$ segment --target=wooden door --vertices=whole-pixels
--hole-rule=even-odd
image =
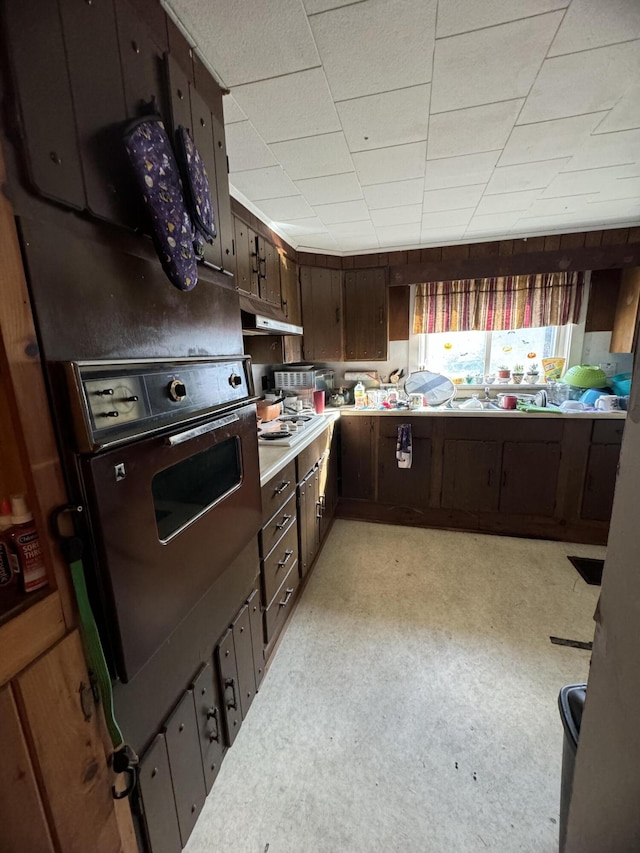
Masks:
[[[228,746],[232,745],[238,733],[242,720],[242,715],[239,697],[238,678],[232,629],[230,627],[225,633],[216,650],[216,656],[220,678],[220,687],[222,698],[222,707]]]
[[[225,751],[224,740],[222,730],[222,714],[221,699],[213,665],[207,661],[194,681],[192,687],[196,718],[198,725],[201,755],[207,794],[211,789],[220,768]]]
[[[228,174],[228,161],[223,122],[213,111],[210,115],[213,132],[216,173],[215,191],[217,196],[216,221],[218,232],[218,239],[221,248],[222,268],[227,272],[235,274],[236,269],[233,248],[234,231],[231,213]],[[221,112],[222,107],[220,94],[219,99],[219,107]]]
[[[312,361],[343,361],[342,324],[342,275],[341,271],[310,267],[301,267],[300,274],[302,313],[304,332],[303,346],[305,359]]]
[[[249,606],[245,604],[234,620],[232,626],[238,678],[238,691],[243,720],[245,718],[253,701],[256,691],[254,668],[254,661],[249,612]]]
[[[495,441],[455,440],[445,440],[444,445],[443,470],[443,479],[441,505],[445,508],[474,512],[495,511],[498,507],[500,484],[500,455],[501,445]]]
[[[208,182],[215,213],[218,213],[218,205],[216,187],[216,167],[211,113],[208,106],[201,95],[195,88],[191,87],[191,105],[193,138],[207,173]],[[220,234],[211,243],[205,242],[204,257],[207,262],[218,268],[222,268],[222,254]],[[216,225],[220,224],[216,217]]]
[[[192,690],[187,690],[167,722],[165,730],[166,742],[181,840],[184,848],[206,799],[206,788],[201,756],[199,730]]]
[[[283,254],[279,254],[281,290],[282,306],[283,311],[289,322],[295,325],[302,325],[302,318],[300,296],[300,286],[298,274],[298,266],[296,262]]]
[[[410,469],[402,469],[398,467],[396,456],[397,436],[381,435],[378,444],[378,501],[381,503],[414,508],[422,508],[428,506],[430,489],[431,454],[432,450],[431,439],[413,435],[412,440],[412,465]]]
[[[300,578],[304,578],[309,568],[308,557],[307,520],[307,494],[304,480],[298,485],[297,492],[298,526],[299,544],[299,561],[298,565]]]
[[[344,498],[350,498],[364,500],[374,500],[374,419],[368,416],[352,415],[341,416],[340,424],[341,436],[341,464],[342,478],[340,494]]]
[[[244,293],[251,293],[252,273],[252,259],[250,255],[249,236],[247,226],[239,218],[234,217],[234,227],[235,239],[234,246],[235,250],[236,266],[235,284],[237,289]]]
[[[512,442],[506,441],[503,448],[502,470],[499,507],[500,511],[509,514],[544,516],[553,516],[555,507],[556,492],[562,446],[557,442]]]
[[[281,307],[281,290],[279,254],[275,246],[268,241],[264,241],[264,253],[265,261],[264,266],[266,290],[265,297],[266,301],[274,305],[279,308]]]
[[[319,547],[320,500],[319,489],[319,468],[315,467],[307,476],[304,481],[304,486],[306,494],[305,511],[306,537],[306,544],[307,550],[306,555],[307,567],[307,571],[311,568]]]
[[[344,292],[345,320],[344,318],[345,356],[347,360],[378,360],[387,358],[388,340],[388,319],[386,274],[385,270],[380,268],[345,273]]]
[[[606,521],[610,521],[616,482],[620,448],[620,444],[591,444],[584,484],[583,500],[581,510],[581,517],[585,519]]]
[[[261,276],[262,266],[260,262],[258,236],[253,229],[247,227],[248,240],[249,244],[250,270],[251,279],[250,284],[250,293],[257,298],[261,298],[261,286],[262,280]]]

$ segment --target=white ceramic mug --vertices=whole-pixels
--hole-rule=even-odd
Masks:
[[[619,411],[620,409],[619,399],[617,395],[604,395],[595,400],[595,409],[601,411]]]

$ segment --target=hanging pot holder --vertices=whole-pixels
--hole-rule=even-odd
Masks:
[[[189,211],[196,230],[194,245],[198,257],[202,258],[204,254],[204,247],[203,240],[212,243],[217,234],[213,207],[208,177],[203,161],[187,128],[179,126],[176,133],[176,140],[177,156],[181,171]]]
[[[172,150],[170,141],[160,116],[153,115],[140,118],[126,126],[124,133],[124,145],[132,165],[150,219],[152,238],[163,268],[170,281],[180,290],[189,291],[196,285],[198,276],[193,227],[185,201],[179,170]]]

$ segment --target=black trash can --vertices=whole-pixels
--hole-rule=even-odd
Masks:
[[[586,695],[586,684],[565,685],[559,692],[558,703],[565,734],[563,746],[560,806],[559,837],[559,853],[564,853],[566,838],[567,824],[572,788],[577,747]]]

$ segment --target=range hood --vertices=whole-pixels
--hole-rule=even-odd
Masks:
[[[259,300],[240,295],[240,304],[243,335],[303,335],[303,327],[289,323],[283,313],[275,307]]]

